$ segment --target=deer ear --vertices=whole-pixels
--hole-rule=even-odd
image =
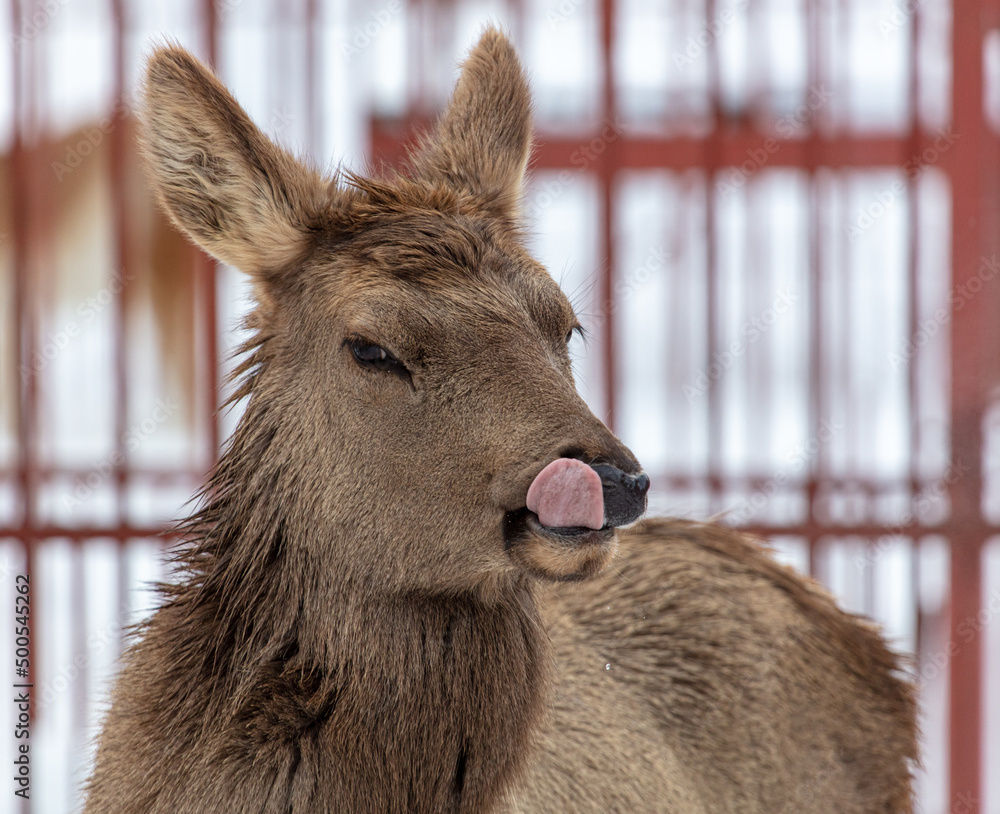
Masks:
[[[308,248],[310,226],[330,193],[328,184],[264,136],[211,70],[178,46],[158,48],[147,63],[140,142],[157,196],[172,221],[204,250],[254,276],[281,269],[302,256]]]
[[[512,207],[517,203],[531,146],[531,97],[524,71],[510,41],[496,28],[488,28],[463,64],[458,82],[448,106],[431,134],[423,143],[412,160],[417,176],[490,197],[500,196]]]

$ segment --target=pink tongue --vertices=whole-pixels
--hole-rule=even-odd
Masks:
[[[529,510],[536,513],[542,525],[551,528],[582,527],[600,530],[604,523],[603,491],[600,476],[590,467],[576,459],[560,458],[547,465],[535,478],[528,490],[526,504]]]

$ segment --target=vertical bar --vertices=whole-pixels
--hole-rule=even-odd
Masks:
[[[919,191],[916,174],[909,174],[906,179],[908,202],[906,265],[907,269],[908,310],[907,315],[907,337],[914,336],[919,318],[919,292],[918,259],[920,255],[919,218]],[[911,18],[908,97],[908,103],[910,110],[907,154],[900,157],[902,164],[906,167],[909,157],[920,153],[922,129],[918,112],[920,95],[918,61],[920,6],[914,8]],[[910,458],[909,463],[909,490],[912,502],[919,487],[918,461],[921,450],[921,440],[919,408],[917,402],[920,347],[907,364],[907,404],[909,411]]]
[[[93,540],[67,540],[70,559],[70,584],[68,588],[71,608],[69,657],[79,671],[71,689],[70,704],[71,728],[71,747],[76,765],[83,763],[87,737],[87,714],[88,700],[91,696],[91,674],[94,666],[87,657],[87,641],[88,617],[85,599],[87,586],[85,560],[85,547],[92,545]]]
[[[863,474],[866,460],[862,453],[863,428],[866,424],[866,412],[858,407],[870,395],[862,380],[858,367],[854,362],[859,337],[864,335],[862,330],[853,330],[863,324],[856,319],[852,299],[856,294],[860,274],[855,265],[851,250],[852,241],[847,237],[846,230],[841,230],[844,256],[843,293],[845,335],[851,338],[845,342],[846,354],[844,358],[843,406],[845,418],[844,425],[844,487],[841,494],[846,511],[838,518],[842,522],[849,522],[855,514],[851,498],[857,493],[856,483]],[[847,0],[843,7],[843,30],[844,38],[842,55],[852,54],[852,40],[854,33],[853,14],[857,0]],[[852,72],[848,69],[843,83],[845,120],[847,133],[857,133],[856,117],[850,105],[853,88]],[[855,172],[866,174],[870,171],[863,169]],[[844,56],[845,63],[851,58]],[[848,204],[850,188],[848,183]]]
[[[725,403],[733,399],[764,408],[743,411],[746,430],[748,457],[753,474],[766,484],[773,471],[769,416],[777,378],[772,375],[774,368],[769,359],[759,360],[769,354],[768,339],[762,336],[757,346],[746,349],[744,357],[746,366],[745,388],[722,390],[723,375],[714,380],[718,430],[713,448],[717,453],[718,490],[722,488],[731,465],[725,458],[721,441],[725,423],[722,413]],[[744,303],[749,309],[741,315],[740,320],[753,319],[768,306],[772,297],[770,286],[773,263],[770,256],[765,209],[770,199],[759,175],[767,171],[763,164],[747,176],[743,189],[742,205],[745,219],[743,280],[745,285]],[[747,3],[746,9],[748,38],[744,71],[747,79],[744,99],[746,106],[741,125],[767,110],[768,119],[774,115],[773,99],[769,99],[768,92],[775,84],[768,57],[770,47],[768,19],[769,8]],[[712,253],[709,272],[716,292],[711,301],[712,312],[725,314],[723,293],[730,287],[719,279],[722,273],[717,258],[725,227],[720,222],[715,192],[715,171],[709,175],[711,225],[709,239]],[[717,107],[716,99],[721,100],[721,57],[718,46],[713,42],[709,56],[709,78],[715,131],[722,127],[721,115],[714,115]],[[758,523],[767,523],[775,508],[769,499],[761,508],[762,515],[755,518]],[[719,323],[717,318],[714,341],[725,347],[718,335]],[[709,15],[714,25],[717,20],[714,3]],[[767,461],[766,467],[759,468],[759,462]],[[710,365],[716,357],[711,354]]]
[[[33,468],[31,440],[35,412],[28,407],[33,400],[34,372],[32,368],[34,327],[30,279],[27,268],[28,260],[28,215],[31,204],[25,165],[26,155],[24,144],[23,54],[21,49],[30,46],[26,40],[21,40],[19,46],[11,48],[12,68],[13,132],[11,171],[9,194],[13,234],[14,306],[15,328],[14,334],[15,354],[18,364],[17,434],[18,438],[18,504],[21,508],[22,543],[28,545],[29,530],[32,525],[34,501],[29,473]],[[12,30],[18,33],[21,29],[20,0],[11,0]]]
[[[722,122],[720,107],[720,90],[718,45],[715,37],[709,39],[706,51],[707,67],[707,92],[711,120],[709,133],[703,143],[705,189],[706,307],[707,360],[710,369],[718,351],[718,320],[719,300],[718,293],[717,222],[714,185],[719,168],[720,142]],[[723,429],[722,406],[719,396],[718,379],[710,376],[706,393],[708,414],[707,455],[709,493],[708,508],[710,514],[714,514],[722,508],[720,497],[723,462],[721,454]],[[705,0],[705,30],[710,30],[715,18],[716,0]]]
[[[218,266],[215,260],[198,251],[196,255],[196,284],[205,338],[202,373],[202,394],[204,401],[209,457],[207,463],[212,466],[218,458],[220,446],[219,383],[217,289],[217,278]],[[219,38],[217,8],[214,0],[201,0],[202,21],[205,27],[205,46],[208,63],[218,72],[218,48]]]
[[[842,504],[839,513],[830,512],[835,522],[842,523],[847,519],[842,507],[846,491],[845,486],[856,473],[855,447],[856,427],[852,422],[851,407],[856,398],[856,380],[852,375],[851,354],[853,349],[849,340],[839,343],[836,369],[830,391],[839,394],[838,405],[845,426],[843,441],[840,445],[844,453],[839,471],[834,467],[832,449],[829,473],[833,482],[829,491],[838,498],[832,505]],[[846,66],[851,44],[851,0],[844,3],[833,2],[837,11],[836,42],[832,50],[834,60],[839,61],[838,90],[842,97],[840,122],[833,115],[830,124],[835,131],[851,133],[854,129],[851,111],[851,73]],[[839,266],[832,278],[837,287],[841,309],[840,319],[844,336],[851,337],[851,265],[850,242],[845,230],[837,227],[834,239],[839,241]],[[849,168],[839,174],[839,189],[843,210],[839,215],[844,216],[849,212],[850,198]],[[829,552],[836,541],[830,538],[826,560],[820,567],[829,567]],[[831,404],[831,414],[835,407]]]
[[[920,238],[919,184],[916,177],[908,177],[906,182],[909,202],[908,214],[907,259],[908,290],[907,337],[915,336],[919,319],[920,294],[920,278],[918,267],[922,248]],[[907,365],[907,397],[910,443],[907,492],[908,506],[914,507],[920,487],[920,458],[923,453],[919,396],[919,379],[920,347]],[[910,142],[908,155],[901,157],[905,168],[910,156],[919,154],[923,127],[919,112],[920,94],[918,53],[920,41],[922,9],[918,4],[911,15],[909,72]],[[920,600],[919,584],[920,576],[919,556],[920,536],[918,531],[912,538],[910,578],[914,607],[914,664],[921,665],[921,631],[924,623],[923,604]]]
[[[37,69],[34,58],[37,47],[35,39],[27,37],[19,40],[20,46],[12,48],[13,113],[14,117],[10,189],[13,236],[15,334],[15,351],[18,362],[17,388],[18,479],[22,511],[19,537],[25,551],[25,568],[33,595],[38,596],[36,491],[38,480],[36,449],[38,405],[37,374],[33,367],[36,349],[35,296],[32,268],[35,264],[31,249],[39,174],[29,171],[27,164],[38,160],[26,147],[26,134],[30,133],[33,141],[37,143],[37,96],[34,92],[25,93],[25,87],[30,84],[33,91]],[[38,674],[37,660],[39,652],[32,635],[29,645],[28,683],[34,684]],[[22,29],[21,0],[11,0],[12,30],[19,34]],[[40,610],[36,601],[32,608],[31,632],[39,631]],[[29,695],[29,717],[34,720],[37,711],[36,693]],[[31,811],[31,801],[22,801],[21,810]]]
[[[614,432],[616,423],[617,375],[615,361],[615,316],[613,306],[613,284],[617,268],[614,208],[615,185],[618,163],[617,148],[620,138],[608,141],[596,167],[600,199],[600,227],[602,246],[606,262],[599,265],[598,289],[603,319],[601,327],[601,346],[603,358],[603,388],[605,392],[605,422]],[[601,0],[601,59],[603,84],[602,115],[604,123],[617,122],[616,74],[614,69],[615,15],[615,0]]]
[[[112,242],[115,260],[115,270],[122,281],[112,314],[114,453],[115,500],[118,528],[128,525],[128,495],[131,469],[125,442],[128,420],[128,394],[127,317],[129,310],[129,286],[131,261],[129,239],[131,228],[127,204],[126,185],[128,143],[126,132],[125,44],[126,26],[124,0],[112,0],[111,8],[114,31],[113,67],[114,105],[111,130],[109,134],[110,162]],[[126,538],[122,538],[116,548],[117,595],[116,599],[118,630],[124,629],[123,600],[128,588],[125,558]],[[84,599],[86,583],[81,579],[74,587],[74,618],[83,619],[85,614]],[[85,711],[90,692],[92,665],[88,662],[81,678],[85,695],[74,699]],[[80,639],[80,652],[85,652],[86,628],[75,623],[74,632]],[[74,547],[74,557],[82,559],[83,553]]]
[[[808,178],[809,304],[808,325],[809,337],[808,342],[807,425],[818,439],[824,411],[824,377],[829,373],[824,363],[822,336],[823,321],[822,261],[822,227],[821,210],[823,203],[817,167],[824,162],[824,142],[820,137],[819,121],[810,121],[805,150],[806,154]],[[820,33],[823,29],[817,0],[807,0],[805,9],[807,32],[807,94],[823,80],[823,66]],[[806,472],[807,525],[814,529],[819,520],[817,501],[818,484],[823,478],[828,457],[826,450],[821,445]],[[816,537],[811,535],[806,538],[807,542],[810,574],[815,576]]]
[[[319,166],[323,166],[323,157],[320,153],[323,148],[322,131],[323,119],[322,114],[325,109],[322,98],[319,93],[321,85],[319,78],[321,74],[319,62],[319,50],[320,27],[317,0],[305,0],[304,27],[306,69],[305,73],[306,89],[307,144],[312,161]]]
[[[434,105],[434,90],[432,86],[434,79],[431,68],[431,62],[428,58],[428,38],[435,36],[433,22],[436,16],[431,8],[429,0],[415,0],[408,10],[410,58],[409,110],[417,110],[420,115],[425,115]]]
[[[440,98],[440,64],[437,55],[454,51],[458,40],[458,24],[457,17],[450,8],[443,10],[441,0],[427,0],[428,13],[423,38],[423,45],[428,56],[428,80],[424,85],[431,93],[426,99],[428,106],[421,112],[425,115],[438,105]]]
[[[981,811],[982,666],[981,661],[982,639],[978,625],[971,628],[967,620],[976,619],[981,606],[980,555],[986,536],[981,514],[983,388],[981,378],[985,371],[980,332],[990,316],[985,296],[971,296],[963,301],[961,313],[955,313],[951,325],[951,453],[953,463],[962,465],[966,473],[949,484],[954,533],[951,540],[950,723],[949,771],[951,809],[977,814]],[[984,147],[985,120],[982,108],[983,18],[986,4],[981,0],[953,3],[952,51],[953,55],[952,86],[953,126],[963,145],[945,156],[950,166],[952,197],[952,291],[959,291],[978,270],[984,245],[983,218],[985,206],[983,179],[993,162]]]
[[[115,268],[111,273],[120,273],[123,284],[115,301],[111,319],[113,366],[114,465],[115,473],[117,520],[120,525],[126,522],[126,491],[128,476],[127,450],[124,444],[128,418],[127,375],[127,308],[128,286],[123,283],[129,279],[128,270],[129,263],[128,242],[129,227],[125,195],[126,135],[122,132],[124,125],[124,44],[125,26],[123,0],[112,0],[112,15],[114,22],[113,79],[114,84],[112,122],[109,138],[112,221],[111,225]]]
[[[766,334],[745,353],[746,372],[745,389],[739,392],[731,386],[727,392],[728,399],[737,399],[763,408],[746,410],[743,420],[747,423],[748,452],[753,470],[766,482],[774,470],[768,417],[778,381],[769,358],[760,364],[760,358],[769,353],[769,338]],[[767,221],[765,210],[770,199],[766,191],[766,185],[760,182],[759,173],[766,170],[761,168],[745,181],[743,203],[746,221],[744,266],[745,302],[750,308],[740,316],[740,320],[754,319],[769,306],[773,296],[771,287],[773,264],[766,227]],[[711,231],[714,257],[718,256],[714,234],[723,234],[724,226],[719,224],[718,207],[713,199],[712,206],[714,227]],[[724,460],[722,443],[716,443],[715,448],[719,455],[718,472],[721,483],[731,464]],[[714,276],[717,296],[729,286],[719,284],[720,271],[717,261]],[[712,302],[713,311],[725,313],[721,298]],[[764,516],[756,518],[758,522],[766,522],[771,505],[762,506]],[[722,391],[716,393],[720,414],[725,401]],[[768,464],[764,471],[757,469],[757,462],[767,460]],[[724,422],[721,414],[718,418],[720,441]],[[724,377],[720,376],[714,385],[721,390]],[[708,188],[714,199],[714,184]],[[716,341],[725,346],[717,335]]]
[[[116,620],[117,626],[115,632],[116,639],[115,646],[115,663],[124,649],[124,634],[129,622],[129,610],[132,587],[134,583],[130,551],[132,540],[128,538],[121,541],[118,547],[118,554],[116,564],[116,596]]]
[[[510,20],[509,24],[511,33],[515,43],[519,49],[523,48],[525,44],[525,13],[524,0],[507,0],[506,5]]]

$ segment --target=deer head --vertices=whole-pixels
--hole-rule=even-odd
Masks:
[[[248,323],[254,332],[237,395],[249,397],[245,413],[215,476],[216,504],[244,517],[246,525],[279,529],[288,555],[320,563],[331,582],[373,585],[390,590],[452,593],[490,588],[526,574],[547,579],[577,579],[599,572],[614,554],[617,528],[642,514],[648,482],[633,456],[591,412],[576,392],[567,344],[579,324],[571,305],[547,271],[525,251],[517,212],[531,139],[529,90],[512,45],[496,30],[487,30],[466,60],[449,107],[414,154],[408,173],[375,178],[326,179],[268,140],[207,68],[179,47],[160,48],[151,59],[145,92],[143,145],[159,201],[177,226],[207,252],[251,275],[257,303]]]

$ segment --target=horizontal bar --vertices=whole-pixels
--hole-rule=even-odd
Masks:
[[[205,479],[207,473],[204,468],[188,469],[168,469],[128,466],[121,468],[131,478],[140,478],[159,482],[181,480],[194,480],[199,482]],[[60,478],[73,478],[82,479],[99,471],[96,467],[59,467],[46,466],[31,468],[31,475],[44,481]],[[18,470],[0,470],[0,484],[14,480],[18,477]]]
[[[728,490],[770,490],[774,485],[780,493],[812,490],[872,497],[884,497],[903,491],[915,492],[930,487],[939,487],[943,497],[947,492],[948,476],[915,480],[909,477],[895,478],[841,477],[801,478],[778,470],[770,472],[716,474],[710,471],[694,474],[663,472],[649,472],[653,491],[699,488],[717,491]]]
[[[920,538],[926,536],[943,536],[952,539],[956,525],[947,521],[939,525],[910,524],[904,525],[884,525],[867,522],[855,525],[828,523],[807,523],[784,526],[772,524],[731,525],[735,530],[764,538],[783,537],[801,537],[812,540],[843,537],[862,538],[870,540],[888,537]],[[1000,534],[1000,527],[990,527],[990,534]],[[717,519],[722,525],[726,525],[724,516]]]
[[[764,167],[903,167],[914,173],[923,165],[934,164],[955,144],[957,137],[949,131],[869,135],[863,134],[812,134],[811,138],[787,138],[746,127],[734,126],[713,131],[713,140],[718,146],[717,165],[724,167],[747,167],[754,172]],[[612,141],[616,147],[616,166],[621,169],[703,169],[706,163],[704,136],[661,134],[633,134],[610,123],[586,135],[573,137],[539,134],[532,155],[532,168],[537,169],[596,169],[596,160]],[[390,118],[373,117],[370,121],[371,153],[380,160],[397,165],[413,142],[413,135],[428,129],[429,121],[424,117]]]
[[[867,521],[856,524],[805,522],[785,525],[752,523],[744,525],[732,524],[732,527],[748,533],[764,536],[801,536],[814,539],[842,536],[874,538],[889,536],[919,537],[929,535],[940,535],[952,537],[959,533],[968,533],[970,523],[946,520],[938,524],[913,523],[883,524]],[[21,538],[27,534],[36,539],[67,538],[76,541],[98,538],[114,539],[123,542],[137,538],[175,538],[182,535],[170,526],[70,526],[47,524],[27,529],[23,527],[0,527],[0,538]],[[1000,525],[983,522],[975,530],[980,539],[1000,534]],[[728,525],[723,513],[716,520],[723,525]]]
[[[112,539],[122,543],[139,538],[162,538],[169,540],[178,537],[178,533],[167,527],[121,525],[104,527],[100,526],[76,526],[72,527],[52,524],[38,526],[28,529],[21,527],[0,527],[0,538],[22,538],[28,533],[36,543],[44,539],[65,538],[78,542],[91,539]]]

